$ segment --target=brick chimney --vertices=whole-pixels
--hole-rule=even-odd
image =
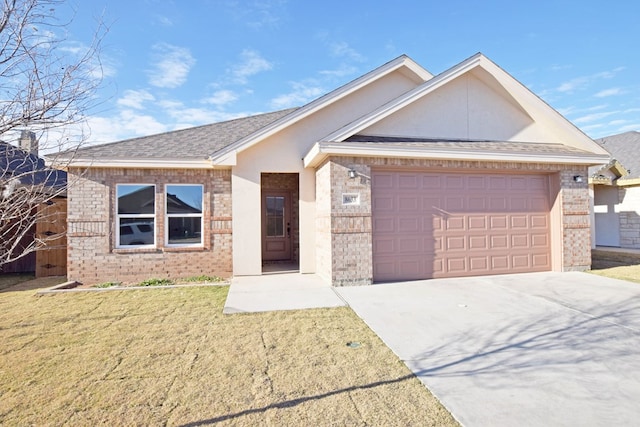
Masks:
[[[19,142],[20,147],[25,151],[38,156],[39,145],[35,133],[31,131],[27,130],[22,130],[20,135]]]

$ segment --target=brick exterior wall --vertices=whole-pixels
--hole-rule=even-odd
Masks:
[[[317,260],[318,274],[329,279],[334,286],[353,285],[367,285],[373,283],[372,246],[371,167],[404,167],[448,171],[483,170],[489,173],[500,171],[518,171],[524,173],[559,173],[560,188],[558,196],[561,204],[562,230],[562,271],[587,270],[591,263],[590,249],[591,245],[588,186],[587,182],[577,183],[572,179],[576,175],[587,176],[587,168],[582,166],[555,164],[516,163],[411,159],[332,157],[317,169],[316,178],[317,210]],[[357,206],[342,206],[342,193],[359,193],[361,203]],[[349,178],[349,169],[355,169],[359,176],[355,179]],[[329,204],[325,197],[330,197],[330,213],[327,209]]]
[[[640,216],[636,207],[640,206],[640,187],[619,187],[619,202],[620,240],[620,247],[625,248],[640,248]]]
[[[110,169],[100,168],[82,169],[70,168],[69,173],[68,200],[68,278],[87,284],[115,281],[132,283],[151,278],[176,278],[203,275],[216,275],[227,277],[232,274],[231,174],[229,170],[128,169]],[[135,248],[115,249],[115,219],[116,184],[155,184],[155,228],[156,248],[150,249]],[[164,241],[164,198],[165,184],[202,184],[204,192],[203,199],[203,248],[186,248],[166,247]]]
[[[562,211],[563,249],[563,258],[562,271],[583,271],[591,268],[591,234],[589,192],[587,180],[581,183],[576,183],[573,178],[575,175],[587,176],[587,167],[573,166],[566,166],[560,173],[560,192]]]

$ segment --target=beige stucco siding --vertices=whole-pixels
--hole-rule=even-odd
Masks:
[[[396,71],[370,84],[347,97],[337,101],[247,149],[237,154],[237,164],[232,169],[233,207],[233,262],[235,275],[261,275],[261,266],[260,173],[299,173],[300,198],[299,202],[300,214],[300,269],[302,273],[316,273],[316,233],[316,194],[315,171],[304,167],[302,159],[314,143],[333,131],[365,114],[375,107],[383,104],[415,87],[416,83],[401,73]]]

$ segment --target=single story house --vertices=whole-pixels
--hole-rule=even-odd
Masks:
[[[302,273],[315,273],[335,286],[362,285],[388,281],[540,271],[584,270],[590,267],[591,240],[587,167],[610,161],[606,151],[491,60],[479,53],[435,76],[404,54],[302,107],[86,148],[76,152],[70,162],[68,233],[68,278],[88,283],[110,280],[131,281],[153,277],[211,274],[260,275],[266,263],[294,262]],[[130,240],[127,235],[131,223],[146,229],[148,240]],[[192,209],[176,209],[170,200],[177,198]]]
[[[596,166],[589,169],[589,180],[593,203],[592,238],[593,246],[601,246],[640,249],[640,132],[631,131],[598,139],[595,141],[610,153],[610,161],[603,166]]]

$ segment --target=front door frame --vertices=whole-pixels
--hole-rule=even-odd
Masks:
[[[292,242],[292,196],[290,191],[265,189],[262,191],[261,216],[262,261],[290,261],[293,259]],[[284,210],[283,214],[282,235],[268,236],[267,223],[267,197],[283,197],[284,201],[283,206]]]

